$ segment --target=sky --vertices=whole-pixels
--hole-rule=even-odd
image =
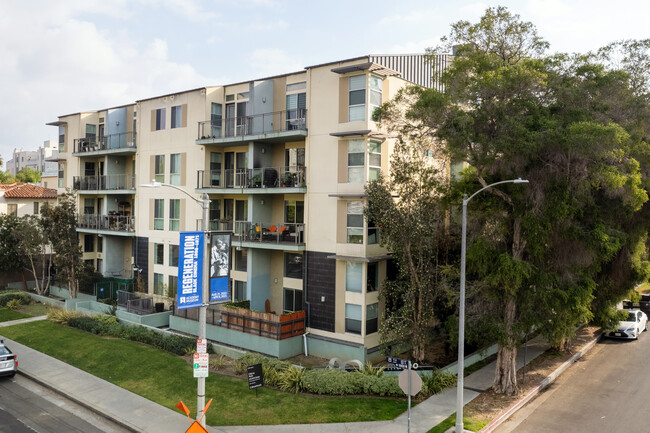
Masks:
[[[221,85],[301,70],[307,66],[369,54],[423,53],[426,48],[438,45],[441,37],[449,34],[450,24],[462,20],[476,22],[488,7],[501,5],[536,25],[539,34],[551,44],[550,52],[586,52],[620,39],[641,39],[649,37],[646,22],[650,12],[650,1],[630,0],[615,3],[610,0],[531,0],[488,2],[457,0],[346,0],[0,0],[0,101],[0,155],[5,162],[12,158],[13,149],[35,150],[47,139],[57,139],[57,128],[46,124],[65,114],[102,109],[132,103],[137,100],[199,87]]]

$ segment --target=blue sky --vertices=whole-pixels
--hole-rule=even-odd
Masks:
[[[44,140],[57,138],[57,129],[44,125],[64,114],[131,103],[138,99],[204,86],[224,84],[300,70],[306,66],[367,54],[417,53],[437,44],[440,37],[448,34],[450,24],[462,19],[475,22],[489,6],[503,5],[536,25],[541,36],[551,43],[551,51],[589,51],[621,38],[649,38],[646,21],[650,11],[650,2],[631,0],[615,4],[608,0],[531,0],[490,2],[435,0],[368,1],[246,0],[0,0],[0,99],[0,154],[6,162],[14,149],[35,150]]]

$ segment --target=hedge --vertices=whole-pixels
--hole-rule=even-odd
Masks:
[[[5,307],[8,302],[12,300],[17,300],[22,304],[28,305],[31,301],[31,297],[27,293],[20,291],[13,291],[0,294],[0,306]]]
[[[165,351],[179,355],[183,355],[196,349],[196,340],[192,338],[171,334],[165,334],[139,326],[129,326],[118,323],[117,318],[113,316],[103,315],[93,316],[73,317],[68,320],[68,325],[97,335],[117,337],[147,344]],[[208,352],[213,353],[212,345],[208,345]]]

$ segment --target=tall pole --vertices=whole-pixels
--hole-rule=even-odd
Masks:
[[[466,235],[467,213],[467,204],[469,200],[466,193],[463,197],[462,216],[461,256],[460,275],[460,288],[459,311],[458,353],[457,370],[457,399],[456,404],[457,408],[456,415],[456,427],[455,431],[458,433],[463,433],[463,399],[464,377],[464,336],[465,314],[465,281],[466,259]]]
[[[206,339],[207,317],[207,308],[209,301],[209,255],[207,233],[208,233],[209,203],[209,195],[204,193],[202,197],[202,230],[204,234],[203,259],[202,292],[202,304],[199,309],[199,320],[198,339]],[[205,377],[198,377],[197,392],[197,419],[200,413],[204,411],[205,405]],[[206,424],[206,417],[202,417],[201,423],[204,427]]]

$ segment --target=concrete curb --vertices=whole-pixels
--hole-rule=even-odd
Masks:
[[[534,388],[523,398],[519,400],[502,412],[495,418],[491,421],[477,433],[489,433],[498,427],[517,411],[525,405],[531,400],[540,392],[546,388],[560,375],[570,366],[583,356],[603,337],[604,333],[601,333],[598,337],[588,343],[579,351],[573,355],[570,359],[566,361],[542,381],[538,386]]]
[[[130,425],[124,421],[106,413],[100,411],[95,407],[84,402],[72,395],[40,379],[39,378],[19,369],[18,368],[17,373],[31,380],[61,396],[98,415],[129,431],[136,433],[141,433],[141,430],[135,427]]]

